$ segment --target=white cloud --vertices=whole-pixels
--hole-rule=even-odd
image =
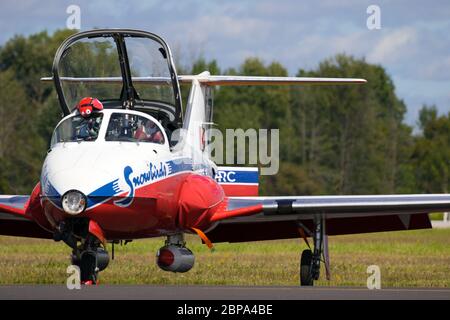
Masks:
[[[368,60],[378,63],[390,63],[405,59],[411,54],[417,44],[417,32],[415,28],[410,26],[392,30],[388,29],[384,31],[384,35],[375,46],[373,51],[368,53]]]
[[[107,1],[73,0],[24,0],[19,2],[12,0],[0,0],[0,45],[15,33],[28,34],[41,31],[46,28],[50,31],[64,27],[67,16],[65,10],[68,4],[79,4],[82,10],[82,30],[97,27],[127,27],[147,30],[162,35],[181,57],[175,57],[187,62],[199,55],[217,59],[221,68],[238,67],[247,56],[259,56],[267,62],[276,60],[288,68],[290,74],[295,74],[299,68],[314,68],[321,60],[343,52],[359,57],[365,56],[369,62],[382,64],[394,78],[399,96],[414,107],[424,103],[437,103],[440,108],[449,108],[449,102],[450,62],[450,22],[448,15],[450,4],[449,0],[437,0],[429,3],[418,0],[376,0],[382,11],[382,29],[371,31],[366,28],[366,7],[374,2],[370,0],[317,0],[301,2],[297,0],[267,0],[251,1],[247,0],[219,1],[185,0],[181,1],[161,0]]]

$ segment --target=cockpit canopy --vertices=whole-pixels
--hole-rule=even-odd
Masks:
[[[170,131],[180,126],[182,114],[178,80],[171,56],[169,47],[161,38],[151,33],[134,30],[123,30],[105,29],[79,33],[69,38],[61,45],[56,54],[53,69],[53,75],[61,106],[65,115],[70,114],[82,97],[90,96],[99,99],[106,109],[132,109],[150,114],[162,123],[164,127]]]
[[[52,136],[51,145],[52,146],[58,143],[77,142],[92,142],[96,141],[117,142],[150,143],[162,145],[166,144],[167,140],[163,130],[160,126],[159,122],[146,115],[145,116],[136,112],[118,111],[106,111],[92,114],[90,117],[83,117],[79,114],[75,114],[65,118],[57,126]]]

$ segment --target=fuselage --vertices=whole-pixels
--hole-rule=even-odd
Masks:
[[[193,227],[207,227],[209,218],[224,199],[223,189],[213,178],[210,163],[194,160],[182,150],[175,151],[171,150],[166,132],[155,118],[141,112],[125,110],[103,110],[95,137],[91,139],[73,138],[74,129],[66,123],[75,122],[76,113],[63,118],[55,130],[50,149],[43,166],[41,177],[41,202],[48,224],[44,227],[53,229],[67,219],[84,219],[94,220],[102,229],[107,239],[129,239],[160,236],[187,230]],[[68,191],[78,191],[87,199],[85,208],[80,214],[70,214],[63,209],[62,198]],[[139,125],[146,119],[153,122],[162,135],[157,142],[135,139]],[[118,138],[125,130],[114,128],[114,121],[120,118],[135,121],[124,137]]]

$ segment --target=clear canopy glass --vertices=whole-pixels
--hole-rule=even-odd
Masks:
[[[105,108],[121,108],[125,107],[147,112],[162,120],[163,114],[171,122],[179,119],[181,105],[179,95],[174,89],[179,87],[167,47],[161,39],[147,33],[143,34],[121,31],[113,31],[103,32],[99,31],[75,37],[62,46],[60,54],[57,58],[57,68],[56,73],[63,99],[69,111],[73,110],[81,99],[85,97],[93,97],[99,99],[103,104]]]
[[[105,140],[108,141],[143,142],[150,142],[160,144],[164,144],[165,142],[164,136],[160,127],[152,120],[138,115],[125,113],[112,113],[107,129]]]
[[[103,113],[97,113],[99,114],[94,114],[88,118],[85,118],[80,115],[76,115],[68,118],[61,122],[55,130],[52,137],[51,142],[51,146],[57,143],[68,142],[95,141],[98,137],[99,132],[101,125],[103,117]]]

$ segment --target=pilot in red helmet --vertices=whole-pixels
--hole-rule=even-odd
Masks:
[[[78,111],[79,111],[80,115],[86,118],[90,116],[94,112],[103,110],[103,105],[98,99],[90,97],[86,97],[82,99],[81,99],[77,107]]]
[[[95,114],[99,111],[103,110],[103,105],[98,99],[90,97],[86,97],[81,100],[77,106],[78,113],[85,119],[81,123],[76,130],[76,138],[80,140],[89,141],[95,140],[97,138],[100,126],[101,121],[101,117],[93,116]]]

